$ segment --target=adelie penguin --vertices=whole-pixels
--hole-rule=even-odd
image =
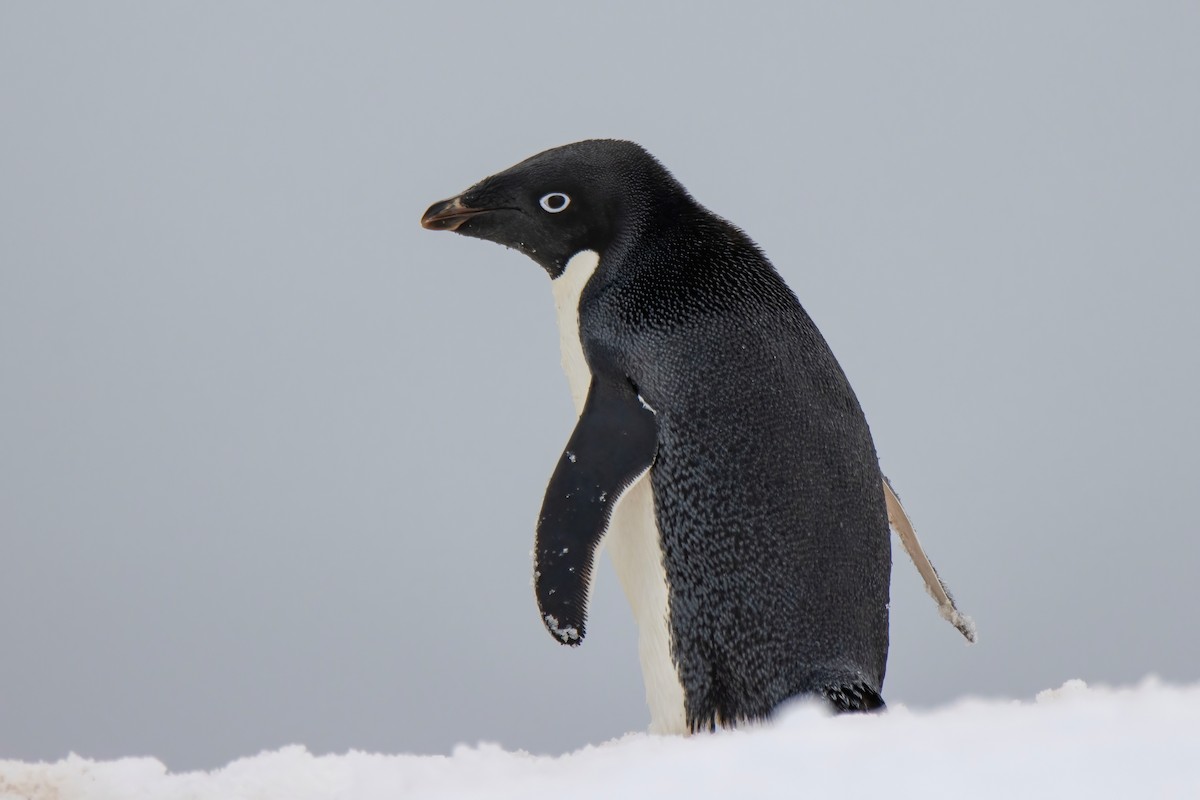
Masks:
[[[866,420],[846,377],[815,325],[761,251],[741,230],[700,206],[663,166],[637,144],[593,139],[545,151],[427,209],[422,225],[493,241],[527,254],[551,277],[565,369],[579,419],[549,482],[536,530],[534,587],[544,626],[562,644],[582,643],[595,561],[605,543],[638,623],[640,656],[653,732],[686,732],[766,718],[784,701],[801,695],[823,698],[837,710],[880,709],[888,648],[891,516],[944,613],[972,640],[969,620],[961,616],[923,553],[881,471]]]

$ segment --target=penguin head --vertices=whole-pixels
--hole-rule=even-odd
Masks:
[[[633,142],[610,140],[589,140],[547,150],[483,180],[458,196],[433,204],[422,217],[421,224],[430,230],[448,230],[501,244],[527,254],[554,278],[561,274],[570,258],[580,251],[593,250],[603,256],[616,240],[631,235],[640,223],[687,193],[652,156]]]

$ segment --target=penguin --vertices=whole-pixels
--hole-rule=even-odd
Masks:
[[[583,643],[597,555],[605,545],[634,614],[652,733],[690,733],[764,720],[790,698],[816,698],[838,712],[880,710],[889,643],[890,536],[890,503],[865,415],[841,367],[815,324],[761,250],[742,230],[701,206],[658,160],[634,142],[590,139],[546,150],[428,208],[422,226],[488,240],[522,252],[548,272],[557,313],[563,364],[578,420],[549,481],[535,533],[534,588],[542,622],[556,641],[573,647]]]

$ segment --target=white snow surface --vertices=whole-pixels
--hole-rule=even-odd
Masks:
[[[1081,680],[1041,693],[1034,702],[966,700],[935,711],[916,711],[897,706],[880,715],[831,717],[812,704],[797,704],[783,711],[771,725],[686,738],[635,734],[558,757],[509,752],[495,745],[459,746],[448,756],[348,754],[315,756],[300,745],[241,759],[215,771],[172,774],[153,757],[97,762],[73,755],[55,763],[0,762],[0,798],[31,800],[196,800],[238,798],[277,800],[404,798],[670,798],[897,798],[920,797],[999,798],[1200,798],[1200,684],[1177,688],[1151,678],[1131,689],[1088,688]]]

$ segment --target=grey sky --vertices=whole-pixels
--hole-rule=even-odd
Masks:
[[[938,618],[916,572],[897,550],[887,700],[921,706],[970,695],[1026,696],[1075,676],[1096,682],[1200,679],[1197,482],[1200,471],[1200,148],[1200,7],[1194,3],[782,4],[741,11],[724,4],[189,4],[0,4],[0,759],[155,754],[176,769],[210,766],[294,741],[318,751],[444,752],[459,740],[557,752],[645,726],[633,624],[609,565],[603,566],[584,648],[557,647],[539,623],[529,582],[532,529],[548,475],[573,425],[546,275],[531,261],[490,244],[425,232],[416,223],[426,205],[545,147],[599,135],[635,139],[654,152],[703,203],[746,229],[771,257],[830,341],[863,403],[882,458],[933,560],[981,631],[974,648]]]

